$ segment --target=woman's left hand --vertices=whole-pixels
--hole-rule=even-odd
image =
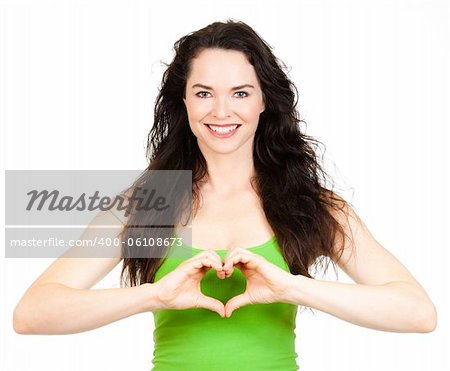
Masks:
[[[292,280],[292,274],[271,263],[261,256],[253,253],[247,249],[238,247],[231,250],[227,255],[222,269],[226,272],[226,278],[231,276],[235,267],[239,269],[246,278],[247,282],[245,292],[230,299],[225,306],[225,316],[230,317],[233,311],[240,307],[249,304],[263,304],[277,302],[282,302],[289,286],[289,281]]]

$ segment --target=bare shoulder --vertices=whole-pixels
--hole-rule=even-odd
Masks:
[[[399,260],[377,241],[365,223],[352,206],[345,200],[336,194],[330,195],[331,199],[336,207],[329,208],[329,212],[340,225],[345,235],[343,239],[336,239],[334,246],[335,257],[333,259],[338,266],[353,280],[357,283],[373,285],[384,284],[396,281],[409,282],[417,286],[418,283],[408,270]]]
[[[332,259],[337,265],[343,269],[345,265],[345,263],[349,261],[355,252],[355,246],[353,233],[358,229],[356,225],[360,221],[359,217],[347,201],[336,193],[329,190],[326,190],[322,192],[323,199],[326,201],[325,205],[329,213],[339,225],[341,229],[340,231],[336,231],[334,238]]]
[[[131,198],[133,192],[132,189],[130,189],[118,195],[121,197],[119,198],[123,200],[121,207],[120,208],[118,203],[116,203],[111,207],[107,210],[115,219],[110,220],[115,224],[120,223],[120,225],[126,225],[128,220],[128,215],[126,211],[126,207],[123,206],[126,206],[130,201],[130,196]]]
[[[68,249],[61,257],[54,260],[40,276],[33,282],[32,286],[41,285],[48,283],[57,283],[65,285],[72,288],[85,289],[90,288],[107,275],[122,260],[120,248],[111,248],[107,255],[99,257],[80,256],[77,252],[77,247]],[[112,240],[118,236],[121,230],[117,217],[109,209],[98,213],[84,230],[78,239],[86,241],[99,241],[103,238],[109,238]],[[89,248],[94,250],[96,246],[91,244]],[[117,228],[102,228],[106,226],[114,226]]]

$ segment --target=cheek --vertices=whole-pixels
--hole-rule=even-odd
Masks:
[[[238,111],[237,111],[241,116],[241,117],[245,118],[249,121],[256,120],[258,119],[260,114],[261,108],[260,104],[257,102],[247,102],[247,103],[240,105]]]
[[[231,102],[228,108],[231,115],[237,115],[246,121],[253,121],[258,120],[261,109],[261,103],[256,100],[244,100]],[[208,117],[214,109],[214,101],[211,99],[193,100],[189,99],[185,101],[189,122],[194,123],[201,121],[206,117]]]
[[[189,101],[191,100],[186,101],[186,107],[189,119],[192,121],[197,121],[201,119],[208,114],[211,110],[211,104],[205,99],[206,100],[196,101]]]

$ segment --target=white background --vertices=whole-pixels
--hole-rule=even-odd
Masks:
[[[449,35],[449,1],[280,1],[160,1],[0,1],[1,109],[2,169],[145,169],[146,163],[144,149],[146,136],[152,124],[153,104],[163,69],[161,61],[171,61],[173,43],[180,37],[217,20],[232,18],[248,22],[274,49],[274,53],[291,68],[290,76],[299,89],[301,117],[308,122],[307,133],[322,141],[326,147],[327,168],[339,183],[351,191],[343,194],[354,206],[377,240],[400,260],[426,289],[438,309],[439,322],[436,331],[428,334],[403,334],[377,331],[357,326],[317,311],[317,317],[306,311],[297,317],[297,351],[301,368],[306,371],[333,370],[416,371],[449,369],[449,234],[450,187],[449,120]],[[17,335],[12,329],[12,311],[25,290],[53,259],[5,259],[2,250],[1,271],[1,328],[0,367],[4,370],[147,370],[151,369],[153,319],[151,313],[140,314],[89,332],[62,336]],[[97,287],[118,287],[119,270],[115,269]],[[351,281],[339,270],[339,280]]]

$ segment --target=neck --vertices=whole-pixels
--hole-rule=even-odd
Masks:
[[[219,194],[227,195],[237,191],[251,189],[250,179],[254,174],[253,154],[247,154],[243,157],[242,153],[236,152],[223,154],[215,152],[215,153],[208,152],[203,154],[207,163],[208,173],[208,178],[207,182],[204,186],[205,190]]]

